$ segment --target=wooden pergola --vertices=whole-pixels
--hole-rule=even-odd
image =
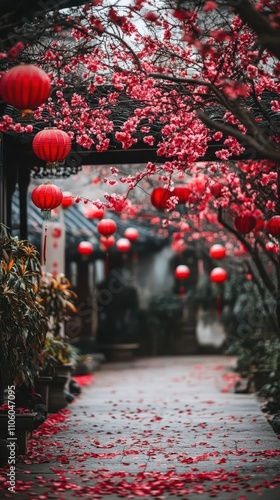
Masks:
[[[31,142],[24,144],[20,143],[19,139],[14,135],[2,134],[1,141],[1,180],[0,178],[1,190],[0,219],[5,224],[12,229],[11,224],[11,218],[12,196],[17,184],[19,190],[20,208],[19,215],[20,239],[27,239],[28,230],[27,209],[27,204],[28,188],[31,178],[31,172],[34,166],[44,168],[44,164],[34,153],[31,146]],[[83,165],[110,165],[133,164],[144,164],[150,161],[155,162],[159,164],[164,162],[167,158],[157,156],[157,152],[155,147],[146,147],[148,146],[140,141],[136,146],[128,149],[123,149],[115,144],[109,147],[107,151],[99,152],[94,149],[88,150],[83,150],[76,144],[74,144],[70,154],[66,159],[65,164],[69,171],[74,173],[81,169]],[[198,160],[202,162],[213,161],[218,161],[215,153],[224,146],[216,144],[213,140],[213,144],[209,143],[206,154]],[[237,157],[231,157],[231,161],[238,160],[245,160],[252,159],[252,151],[245,149],[242,155]]]

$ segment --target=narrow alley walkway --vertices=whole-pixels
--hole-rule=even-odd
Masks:
[[[13,495],[2,490],[2,498],[31,499],[35,500],[54,499],[65,500],[78,498],[99,499],[135,498],[139,497],[169,499],[176,498],[205,500],[216,496],[219,500],[274,499],[280,499],[279,440],[267,421],[254,394],[234,394],[232,388],[236,376],[232,369],[234,360],[225,356],[179,356],[137,360],[123,363],[105,363],[95,375],[93,384],[83,390],[82,394],[63,414],[62,422],[53,423],[50,430],[58,433],[33,438],[29,455],[16,466],[17,493]]]

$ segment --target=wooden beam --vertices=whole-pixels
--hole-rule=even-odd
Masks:
[[[98,152],[95,150],[83,150],[74,146],[70,154],[66,159],[66,164],[69,166],[73,165],[77,166],[86,165],[110,165],[133,164],[144,164],[150,161],[160,164],[171,160],[171,158],[161,157],[157,156],[156,152],[156,148],[138,147],[126,149],[116,148],[102,152]],[[223,144],[219,146],[210,144],[207,149],[206,154],[197,160],[201,162],[210,161],[220,161],[216,156],[216,152],[224,148]],[[262,159],[250,147],[247,151],[245,147],[245,151],[239,156],[231,156],[229,160],[237,161],[253,159]],[[43,166],[44,162],[40,161],[36,155],[30,150],[26,150],[23,154],[26,164],[30,166],[36,165]]]

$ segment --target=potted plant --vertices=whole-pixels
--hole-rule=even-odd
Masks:
[[[38,253],[35,247],[26,241],[21,241],[11,236],[5,226],[0,223],[0,340],[1,344],[0,355],[0,382],[2,386],[2,391],[9,385],[25,383],[32,385],[40,367],[40,355],[45,342],[48,324],[44,309],[37,301],[37,295],[40,284],[41,267]]]
[[[77,297],[76,293],[72,290],[70,281],[66,278],[64,274],[58,274],[57,276],[47,273],[41,278],[40,287],[37,300],[43,307],[46,315],[49,319],[49,330],[53,333],[56,338],[64,338],[64,322],[71,318],[71,314],[78,312],[73,302]]]
[[[70,344],[64,334],[64,322],[70,318],[71,314],[76,313],[76,308],[73,302],[77,296],[71,288],[71,282],[62,274],[55,276],[51,274],[46,274],[41,280],[40,287],[37,298],[38,302],[43,308],[49,320],[49,330],[46,336],[44,348],[41,354],[42,367],[38,381],[38,387],[45,386],[45,394],[48,394],[47,401],[49,412],[56,412],[66,406],[65,390],[68,390],[68,386],[72,372],[78,359],[78,352],[76,348]],[[51,377],[47,388],[45,382],[46,375]]]
[[[48,395],[47,399],[48,411],[53,413],[58,411],[65,407],[67,404],[65,392],[69,390],[69,383],[71,378],[71,374],[74,369],[79,358],[79,354],[77,349],[62,339],[56,338],[52,332],[48,332],[43,353],[43,373],[51,375],[47,391]],[[38,382],[40,385],[40,378]]]
[[[6,439],[8,428],[8,412],[5,408],[5,392],[14,394],[22,385],[34,387],[34,381],[40,367],[40,358],[42,349],[44,345],[48,326],[48,322],[43,309],[36,299],[40,281],[41,267],[38,253],[35,247],[24,240],[20,240],[11,236],[8,230],[4,225],[0,223],[0,361],[1,410],[0,419],[0,439]],[[27,434],[33,427],[33,423],[36,413],[23,414],[15,407],[16,430],[18,441],[18,453],[26,453]]]
[[[75,366],[79,358],[79,353],[78,349],[73,346],[63,339],[54,336],[53,332],[49,331],[46,336],[44,348],[41,354],[41,358],[42,364],[41,373],[48,374],[52,376],[63,374],[69,375]]]
[[[43,363],[42,374],[53,376],[55,372],[68,372],[72,370],[77,358],[75,354],[78,351],[70,345],[64,334],[64,322],[68,320],[72,314],[78,312],[74,304],[74,300],[77,296],[75,292],[71,289],[71,282],[62,274],[55,276],[49,273],[42,277],[37,297],[38,303],[42,306],[49,321],[49,329],[42,355]]]

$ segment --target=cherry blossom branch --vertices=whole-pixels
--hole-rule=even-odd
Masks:
[[[141,65],[140,60],[133,49],[132,48],[123,38],[115,33],[111,32],[106,32],[108,31],[104,30],[104,34],[105,32],[107,35],[112,37],[116,39],[123,45],[124,45],[129,52],[132,56],[134,60],[136,65],[141,73],[142,72],[143,72],[142,66]]]
[[[273,296],[278,288],[276,288],[274,283],[269,277],[259,256],[257,251],[253,249],[253,248],[243,236],[229,224],[223,219],[221,206],[218,211],[218,221],[227,229],[236,236],[236,237],[244,246],[252,256],[255,264],[257,268],[263,282],[267,288],[270,292]]]
[[[208,82],[204,80],[178,77],[170,75],[158,73],[149,73],[148,76],[155,79],[159,79],[171,81],[175,83],[182,83],[191,85],[195,86],[199,86],[200,85],[208,88],[211,89],[218,99],[221,105],[222,103],[227,109],[228,107],[228,102],[222,93],[217,87],[210,82]]]
[[[255,9],[249,0],[243,0],[238,2],[227,1],[227,3],[234,8],[243,21],[250,25],[258,36],[260,44],[265,47],[274,55],[280,60],[280,36],[279,29],[274,29],[268,18],[259,11]]]
[[[203,123],[209,127],[222,132],[228,135],[235,137],[242,144],[246,143],[247,145],[252,147],[263,157],[270,160],[278,162],[280,161],[280,151],[275,150],[266,148],[262,146],[258,140],[243,133],[239,130],[227,124],[219,122],[213,121],[205,112],[201,110],[197,110],[197,116]],[[273,142],[267,143],[273,146]],[[258,130],[258,131],[261,136],[259,129]]]

